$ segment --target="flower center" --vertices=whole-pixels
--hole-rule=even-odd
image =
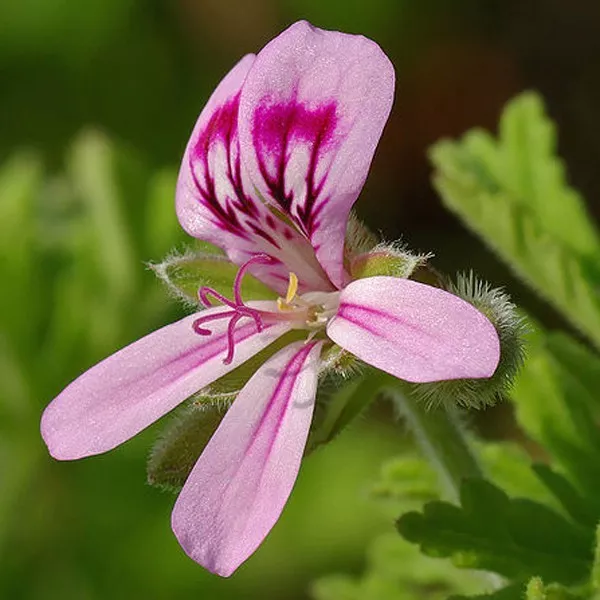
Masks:
[[[274,322],[289,321],[293,329],[305,329],[311,332],[309,339],[325,327],[330,318],[335,314],[339,305],[339,292],[309,292],[298,297],[298,278],[295,273],[290,272],[287,292],[284,298],[277,298],[277,311],[260,310],[246,305],[241,295],[241,284],[244,275],[252,264],[271,264],[274,260],[266,255],[260,254],[254,256],[241,266],[235,278],[233,286],[233,300],[228,299],[213,288],[206,286],[199,287],[198,294],[200,302],[206,307],[212,307],[215,300],[230,309],[200,317],[193,322],[193,329],[199,335],[206,336],[211,335],[212,331],[203,326],[209,322],[228,318],[227,333],[228,350],[223,364],[230,364],[233,360],[235,348],[235,329],[239,321],[244,318],[253,319],[258,333],[263,330],[265,321]]]

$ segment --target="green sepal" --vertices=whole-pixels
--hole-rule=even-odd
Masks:
[[[514,380],[524,361],[526,334],[528,330],[525,321],[509,298],[502,290],[493,288],[488,284],[477,279],[472,273],[459,275],[456,282],[448,282],[445,286],[448,291],[467,301],[487,317],[495,327],[500,341],[500,360],[495,372],[490,378],[470,379],[460,379],[437,382],[410,384],[417,398],[431,404],[456,404],[468,408],[480,408],[495,404],[511,389]]]
[[[377,276],[389,276],[403,278],[409,278],[417,268],[422,267],[427,261],[430,255],[416,255],[402,248],[381,245],[376,247],[368,252],[354,256],[350,264],[350,272],[352,279],[359,279]]]
[[[420,545],[421,551],[428,556],[447,557],[458,567],[492,571],[514,580],[524,580],[538,575],[558,583],[569,584],[581,581],[587,575],[591,558],[591,542],[588,536],[545,505],[526,499],[510,499],[502,490],[482,479],[464,479],[461,488],[460,507],[444,502],[431,502],[425,505],[422,513],[412,512],[402,515],[397,524],[401,535],[409,541]]]
[[[211,402],[203,397],[199,397],[179,410],[167,425],[152,449],[147,464],[147,480],[149,484],[169,491],[178,492],[182,487],[196,462],[221,421],[226,409],[226,404]]]
[[[357,372],[349,379],[342,378],[339,374],[332,372],[320,382],[317,397],[315,414],[305,452],[308,454],[318,447],[332,441],[361,414],[364,412],[377,395],[383,384],[380,374],[375,370],[370,370],[362,374]]]
[[[163,262],[148,265],[174,295],[188,304],[198,305],[198,289],[203,286],[210,286],[226,297],[230,297],[232,293],[233,283],[239,267],[228,260],[224,255],[197,250],[178,255],[173,255],[166,258]],[[277,297],[276,293],[247,272],[242,280],[242,294],[245,300],[272,300]]]

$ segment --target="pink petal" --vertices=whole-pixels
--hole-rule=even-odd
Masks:
[[[319,260],[332,282],[340,288],[345,282],[343,251],[347,220],[351,208],[362,188],[376,147],[392,105],[394,90],[394,73],[392,65],[378,45],[364,37],[316,29],[306,22],[298,22],[282,33],[260,52],[248,74],[240,99],[239,132],[242,155],[253,183],[264,197],[287,215],[296,226],[309,238]]]
[[[286,291],[289,270],[296,272],[304,289],[333,289],[314,256],[314,252],[305,238],[278,218],[258,199],[243,170],[240,155],[238,135],[238,110],[241,88],[254,59],[252,54],[242,59],[222,81],[212,95],[197,121],[184,155],[177,185],[176,207],[179,220],[183,228],[191,235],[217,245],[225,250],[232,261],[240,265],[257,253],[266,254],[275,259],[272,265],[254,265],[251,269],[254,274],[278,292]],[[289,249],[286,255],[289,260],[285,260],[282,249]]]
[[[226,319],[205,324],[213,333],[209,336],[200,336],[193,331],[192,324],[199,316],[223,311],[223,307],[216,307],[187,317],[152,333],[126,347],[97,364],[74,381],[48,405],[42,417],[41,432],[52,456],[62,460],[75,459],[108,451],[135,435],[190,396],[237,366],[265,347],[289,328],[286,324],[265,324],[264,332],[257,334],[254,322],[247,318],[239,324],[234,335],[236,341],[234,358],[231,364],[222,364],[227,352]],[[253,302],[251,306],[273,310],[272,302]]]
[[[305,343],[297,342],[283,349],[263,365],[249,381],[229,410],[192,471],[175,505],[172,517],[172,527],[185,552],[194,560],[213,572],[227,577],[253,553],[277,521],[290,494],[298,473],[313,413],[320,353],[322,342]]]
[[[413,382],[423,382],[454,379],[490,377],[496,369],[500,355],[499,339],[493,324],[469,303],[445,291],[410,280],[379,276],[351,282],[341,293],[338,312],[328,325],[327,332],[332,340],[364,361],[399,378]]]

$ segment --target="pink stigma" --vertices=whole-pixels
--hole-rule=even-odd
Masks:
[[[198,296],[201,303],[206,307],[213,306],[211,298],[230,308],[229,310],[200,317],[194,321],[192,326],[196,334],[207,336],[212,334],[211,330],[203,327],[204,323],[229,318],[227,330],[228,351],[223,364],[230,364],[234,356],[235,343],[234,334],[237,323],[244,317],[248,317],[254,320],[258,332],[262,331],[264,327],[262,319],[259,311],[245,305],[241,295],[241,284],[244,275],[252,264],[271,264],[274,260],[266,254],[260,254],[252,257],[241,266],[235,278],[233,285],[233,291],[234,301],[227,298],[211,287],[203,286],[198,290]]]

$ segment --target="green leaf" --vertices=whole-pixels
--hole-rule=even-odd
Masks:
[[[174,208],[174,200],[177,177],[176,171],[171,169],[164,169],[151,175],[148,196],[144,209],[145,219],[145,225],[143,229],[144,239],[144,247],[147,253],[146,257],[159,257],[164,255],[184,239],[183,229],[179,225]]]
[[[598,525],[595,530],[595,537],[594,558],[591,572],[590,581],[592,587],[595,592],[600,592],[600,525]]]
[[[447,600],[523,600],[525,589],[525,584],[518,582],[513,584],[506,586],[492,592],[473,596],[452,596]]]
[[[371,497],[387,508],[386,512],[394,518],[403,511],[420,507],[423,503],[437,498],[440,493],[438,479],[434,470],[431,466],[423,457],[407,454],[387,461],[383,464],[380,473],[379,480],[371,487]]]
[[[496,443],[486,441],[477,443],[476,448],[480,457],[486,477],[511,497],[524,497],[544,503],[558,509],[560,504],[546,487],[540,481],[532,469],[531,456],[517,443],[507,441]]]
[[[92,228],[90,232],[94,237],[94,248],[97,254],[95,258],[103,275],[110,294],[117,298],[127,298],[133,295],[139,273],[140,258],[138,257],[134,238],[126,216],[127,205],[144,202],[146,195],[145,179],[136,162],[129,157],[118,153],[116,148],[101,132],[89,131],[80,135],[73,145],[68,165],[69,172]]]
[[[508,104],[502,116],[498,141],[482,130],[472,130],[460,142],[442,141],[433,146],[430,156],[435,168],[434,183],[445,204],[483,238],[514,271],[551,303],[596,344],[600,346],[600,244],[597,232],[588,217],[581,196],[567,184],[562,163],[556,155],[556,138],[553,123],[546,117],[541,99],[533,93],[524,93]]]
[[[547,449],[573,482],[600,511],[600,439],[595,421],[595,415],[591,407],[597,406],[596,392],[593,388],[593,364],[599,360],[590,353],[585,353],[573,340],[563,346],[557,342],[570,339],[563,335],[548,334],[539,328],[530,335],[528,359],[516,380],[510,394],[516,408],[517,421],[528,435]],[[576,356],[585,355],[587,360],[576,361]]]
[[[589,504],[573,486],[563,475],[557,472],[547,465],[541,464],[533,465],[533,470],[548,489],[559,501],[566,512],[573,520],[588,529],[594,529],[596,524],[600,518],[594,506]]]
[[[26,345],[34,336],[35,320],[34,310],[39,308],[33,300],[39,292],[39,283],[35,274],[37,263],[36,237],[39,233],[37,219],[37,205],[42,184],[43,168],[40,159],[34,154],[22,152],[14,155],[0,166],[0,223],[2,227],[0,238],[0,279],[2,290],[0,297],[0,318],[1,330],[11,341],[15,348]]]
[[[391,533],[378,536],[369,547],[367,558],[367,568],[361,577],[356,578],[340,575],[333,575],[318,580],[312,590],[313,597],[317,600],[419,600],[423,598],[430,600],[446,600],[450,594],[472,594],[486,587],[480,574],[457,571],[451,564],[424,556],[399,536]]]
[[[179,410],[166,427],[152,449],[147,465],[147,479],[150,484],[170,491],[179,491],[183,485],[200,455],[221,421],[225,412],[225,406],[200,398]]]
[[[155,274],[163,281],[174,295],[189,304],[198,305],[198,289],[203,286],[211,287],[226,297],[231,297],[234,280],[239,268],[222,255],[211,253],[190,251],[182,255],[172,255],[160,263],[150,265]],[[242,295],[247,300],[267,299],[272,300],[276,298],[276,294],[260,281],[249,274],[245,274],[242,283]]]
[[[533,577],[527,584],[525,592],[525,600],[574,600],[582,597],[573,593],[561,585],[554,583],[547,585],[544,584],[542,579],[538,577]]]
[[[511,499],[501,490],[485,480],[477,479],[467,479],[462,482],[460,507],[442,502],[431,502],[425,505],[422,513],[412,512],[401,517],[398,522],[399,531],[409,541],[419,544],[422,552],[428,556],[449,557],[457,567],[489,570],[514,580],[523,580],[537,575],[559,583],[574,583],[586,576],[591,558],[590,552],[591,544],[587,536],[546,506],[526,499]]]

